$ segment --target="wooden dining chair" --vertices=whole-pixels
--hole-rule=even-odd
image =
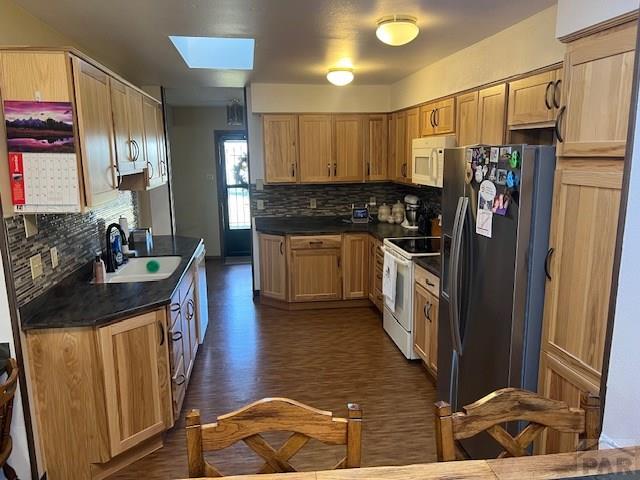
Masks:
[[[287,398],[265,398],[226,415],[219,416],[216,423],[202,425],[199,410],[191,410],[186,417],[186,431],[189,477],[222,477],[221,472],[204,459],[204,452],[222,450],[241,440],[262,459],[264,463],[258,473],[283,473],[296,471],[289,460],[312,438],[330,445],[346,445],[346,455],[334,468],[355,468],[361,465],[361,430],[362,412],[358,404],[348,404],[348,418],[335,418],[330,411],[319,410]],[[267,443],[261,433],[283,431],[292,433],[284,444],[277,450]]]
[[[528,447],[547,427],[563,433],[577,433],[582,441],[582,450],[597,449],[600,426],[600,409],[599,398],[593,395],[583,396],[581,400],[581,408],[570,408],[565,402],[549,399],[528,391],[512,388],[504,388],[491,393],[479,400],[462,408],[464,412],[452,413],[450,404],[442,401],[435,403],[437,452],[438,461],[449,461],[467,458],[457,441],[472,437],[485,431],[504,449],[497,458],[529,456]],[[500,425],[511,421],[523,421],[529,423],[515,438]]]
[[[12,440],[10,433],[13,409],[13,403],[17,386],[18,370],[16,359],[10,358],[7,362],[5,369],[8,376],[7,381],[0,386],[0,466],[2,466],[3,472],[8,480],[18,479],[15,470],[6,462],[12,451]]]

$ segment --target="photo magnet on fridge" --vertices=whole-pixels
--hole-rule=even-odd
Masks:
[[[500,157],[504,159],[504,160],[508,160],[512,152],[512,147],[508,146],[506,147],[501,147],[500,150]]]
[[[499,159],[499,154],[500,150],[499,147],[491,147],[490,156],[490,163],[498,163]]]
[[[502,216],[506,216],[508,208],[510,202],[510,198],[509,194],[505,192],[505,193],[497,195],[494,200],[492,208],[492,213],[496,215]]]
[[[505,169],[497,169],[496,177],[496,183],[500,185],[506,185],[507,181],[508,171]]]
[[[481,184],[479,188],[478,199],[478,204],[476,226],[476,234],[484,236],[488,238],[492,238],[492,230],[493,214],[492,210],[494,200],[496,196],[496,185],[486,179]]]

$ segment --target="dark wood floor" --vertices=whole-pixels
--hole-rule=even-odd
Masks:
[[[204,422],[214,422],[217,415],[231,411],[260,398],[278,396],[289,397],[318,408],[333,411],[336,416],[345,416],[347,402],[358,402],[364,410],[363,466],[396,465],[436,461],[432,406],[436,399],[434,387],[420,363],[407,361],[383,331],[379,314],[371,308],[287,312],[254,304],[252,298],[251,266],[247,265],[224,266],[219,262],[208,261],[208,280],[210,321],[204,344],[200,347],[181,415],[173,429],[166,434],[164,447],[111,477],[115,479],[171,479],[187,477],[184,415],[189,409],[200,408]],[[226,474],[255,473],[261,462],[241,445],[213,455],[209,458]],[[332,467],[343,450],[310,442],[292,461],[300,470],[312,470]],[[276,435],[268,437],[276,446],[284,437]]]

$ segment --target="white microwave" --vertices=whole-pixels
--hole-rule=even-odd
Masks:
[[[456,142],[455,135],[448,135],[444,136],[437,136],[412,139],[412,163],[411,182],[418,184],[442,188],[443,184],[443,175],[444,149],[456,147]]]

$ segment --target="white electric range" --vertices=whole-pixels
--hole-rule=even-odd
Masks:
[[[440,237],[428,237],[387,238],[383,242],[382,249],[385,255],[385,269],[383,273],[383,277],[388,274],[387,267],[387,262],[395,262],[397,266],[395,297],[395,302],[385,296],[384,301],[383,324],[384,329],[408,360],[419,359],[418,355],[414,352],[413,345],[414,275],[415,266],[413,259],[417,257],[440,255]]]

